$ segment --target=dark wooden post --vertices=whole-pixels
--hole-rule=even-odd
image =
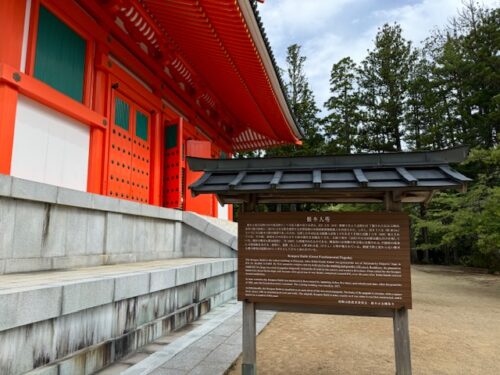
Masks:
[[[412,372],[411,367],[411,354],[408,317],[408,310],[404,308],[393,310],[394,347],[395,349],[396,375],[411,375]],[[387,192],[385,196],[385,207],[386,211],[400,212],[402,209],[401,195],[396,192]]]
[[[242,375],[256,375],[256,313],[255,304],[252,302],[243,301],[242,316],[242,349],[243,353],[242,370]],[[255,212],[257,207],[255,196],[251,195],[248,203],[243,204],[243,212]]]

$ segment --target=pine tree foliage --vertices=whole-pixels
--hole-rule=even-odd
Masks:
[[[341,60],[332,66],[330,81],[330,98],[324,103],[324,107],[328,110],[328,114],[323,121],[327,138],[326,150],[329,154],[338,153],[348,154],[355,150],[356,137],[358,130],[357,128],[360,120],[360,114],[359,110],[360,102],[360,97],[357,85],[357,68],[355,63],[349,56]]]
[[[321,134],[319,114],[319,109],[316,104],[312,90],[310,89],[308,81],[304,71],[304,65],[307,57],[301,55],[301,48],[299,44],[294,44],[288,47],[286,75],[286,89],[293,114],[298,124],[302,129],[304,133],[303,145],[299,147],[295,146],[284,146],[266,151],[266,156],[316,155],[323,152],[323,137]]]
[[[403,38],[401,27],[397,24],[392,25],[386,24],[379,30],[375,39],[375,47],[362,62],[359,71],[359,83],[362,106],[363,124],[360,130],[359,139],[359,148],[364,151],[401,151],[404,120],[405,103],[408,90],[410,69],[415,56],[412,52],[411,43]]]

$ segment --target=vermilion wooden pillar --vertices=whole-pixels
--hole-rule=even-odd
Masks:
[[[161,160],[162,160],[163,143],[162,120],[162,114],[158,112],[153,114],[152,119],[151,144],[152,149],[151,162],[150,196],[150,204],[155,205],[161,205],[161,188],[162,166]]]
[[[23,35],[26,6],[26,0],[2,0],[0,3],[0,25],[2,25],[2,40],[0,44],[0,70],[3,63],[19,70],[21,61]],[[18,92],[13,88],[5,84],[0,83],[0,173],[10,175],[16,110]]]
[[[105,181],[106,149],[107,129],[95,127],[91,127],[90,132],[89,159],[87,188],[88,192],[99,194],[105,194],[104,179]],[[94,110],[104,116],[109,116],[108,104],[109,100],[108,96],[108,74],[101,70],[96,70],[94,97]],[[109,128],[109,122],[106,127]]]

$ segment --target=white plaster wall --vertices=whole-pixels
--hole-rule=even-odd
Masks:
[[[219,202],[217,202],[218,206],[218,218],[223,219],[224,219],[228,220],[229,216],[228,215],[228,207],[230,206],[226,205],[222,206]]]
[[[44,106],[32,100],[20,95],[17,106],[11,173],[14,176],[22,178],[83,191],[87,190],[88,163],[90,134],[89,127]]]

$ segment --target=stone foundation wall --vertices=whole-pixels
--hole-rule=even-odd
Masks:
[[[97,195],[30,181],[0,174],[0,274],[81,267],[185,257],[190,256],[215,257],[236,257],[236,236],[218,227],[201,216],[191,213]]]
[[[48,375],[79,375],[90,374],[124,356],[128,353],[194,320],[212,308],[235,297],[236,259],[224,259],[160,270],[147,271],[68,283],[47,287],[38,287],[23,291],[11,291],[7,294],[0,294],[0,374],[9,375],[29,373]]]

